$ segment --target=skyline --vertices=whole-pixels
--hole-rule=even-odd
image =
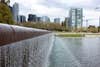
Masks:
[[[53,19],[59,17],[57,18],[61,18],[61,20],[65,20],[63,19],[68,16],[69,10],[71,7],[83,8],[83,14],[85,17],[85,19],[91,19],[89,22],[90,25],[95,25],[97,26],[99,22],[98,19],[99,21],[100,11],[98,10],[96,10],[94,9],[100,6],[99,3],[100,1],[98,0],[87,0],[89,1],[85,0],[77,0],[73,1],[73,0],[68,1],[64,0],[59,1],[57,0],[33,0],[35,1],[31,0],[30,1],[26,0],[20,0],[20,2],[17,0],[12,1],[14,0],[11,0],[10,6],[11,5],[12,5],[16,2],[18,2],[20,7],[20,14],[27,16],[29,13],[35,14],[39,16],[47,16],[51,18],[52,21]],[[84,22],[83,22],[85,26],[86,24],[85,20]],[[31,8],[30,6],[31,4]]]

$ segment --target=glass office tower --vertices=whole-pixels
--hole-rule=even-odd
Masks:
[[[69,26],[71,31],[76,30],[79,28],[81,28],[83,23],[83,9],[81,8],[71,8],[69,13],[70,17],[70,19]]]

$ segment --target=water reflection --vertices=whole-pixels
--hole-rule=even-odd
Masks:
[[[50,67],[100,67],[100,38],[59,38],[57,37],[53,48],[52,53],[50,57],[50,63],[51,61]]]
[[[50,58],[50,67],[81,67],[81,65],[75,57],[70,51],[67,46],[63,43],[61,39],[57,37],[55,41],[55,44],[54,44],[52,52]]]

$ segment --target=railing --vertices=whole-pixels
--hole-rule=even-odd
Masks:
[[[52,39],[52,33],[49,31],[36,29],[23,27],[16,26],[3,24],[0,24],[0,67],[47,67],[48,65],[48,58],[51,51],[52,47],[53,44],[51,43],[53,42]]]

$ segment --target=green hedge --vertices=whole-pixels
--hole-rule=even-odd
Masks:
[[[65,37],[84,37],[86,35],[84,34],[59,34],[56,36]]]

